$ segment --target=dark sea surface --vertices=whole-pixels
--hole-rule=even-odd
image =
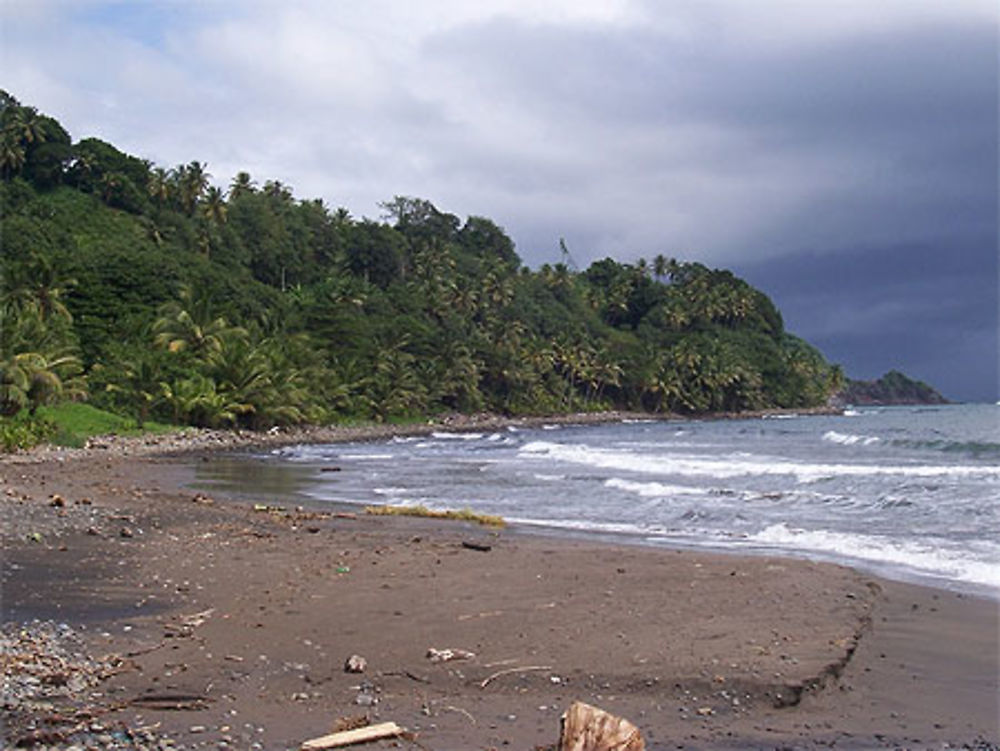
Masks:
[[[950,405],[927,407],[860,408],[839,416],[788,416],[748,420],[627,422],[593,426],[565,426],[483,433],[437,433],[425,438],[398,438],[387,442],[298,446],[233,457],[199,467],[199,487],[288,501],[307,498],[316,503],[423,505],[436,509],[468,508],[505,517],[509,522],[552,534],[594,535],[630,543],[786,555],[839,562],[889,577],[971,591],[1000,599],[1000,405]]]

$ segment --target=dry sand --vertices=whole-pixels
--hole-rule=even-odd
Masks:
[[[207,498],[186,487],[197,461],[212,461],[214,454],[157,455],[164,445],[141,448],[110,447],[2,460],[3,620],[54,619],[84,628],[89,650],[127,659],[101,687],[103,719],[151,727],[186,747],[286,749],[331,730],[338,719],[363,716],[372,721],[394,721],[418,734],[401,747],[440,749],[536,748],[557,741],[560,714],[577,698],[622,715],[639,725],[649,748],[991,748],[1000,742],[998,723],[998,603],[953,592],[886,581],[842,567],[803,561],[657,550],[564,540],[452,522],[360,516],[349,518],[289,508],[260,511],[248,500]],[[472,659],[431,662],[428,648],[471,651]],[[344,662],[355,654],[368,662],[364,674],[345,673]],[[16,741],[25,719],[8,715],[7,741]]]

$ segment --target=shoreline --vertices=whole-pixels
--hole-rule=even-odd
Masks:
[[[218,501],[184,487],[192,456],[206,460],[237,447],[205,441],[195,447],[142,443],[2,459],[4,523],[3,614],[70,622],[93,655],[129,655],[104,682],[65,699],[99,707],[104,727],[147,728],[181,748],[288,748],[329,731],[336,719],[364,715],[373,721],[393,720],[418,733],[424,748],[528,748],[556,742],[559,714],[578,698],[629,718],[639,726],[650,748],[918,748],[944,742],[997,748],[997,604],[971,595],[881,579],[838,565],[783,558],[632,546],[549,537],[518,530],[493,531],[459,522],[328,514],[291,508],[260,511],[250,501]],[[428,647],[471,650],[475,659],[435,664],[425,658]],[[143,697],[192,696],[189,709],[166,709]],[[369,661],[365,675],[345,674],[343,660],[356,652]],[[28,719],[11,715],[7,725],[20,733]],[[458,429],[435,423],[422,431]]]
[[[399,437],[425,436],[440,431],[461,433],[512,428],[537,428],[546,425],[594,425],[631,421],[684,421],[749,420],[783,416],[844,415],[844,409],[836,407],[816,407],[797,409],[774,409],[739,412],[721,412],[696,415],[617,411],[608,411],[510,417],[491,413],[467,414],[456,413],[403,424],[369,422],[352,425],[303,426],[277,429],[262,432],[233,429],[184,428],[176,432],[130,436],[108,435],[91,437],[84,448],[72,448],[43,444],[29,450],[0,455],[0,463],[30,463],[52,459],[78,458],[107,451],[135,456],[171,455],[326,443],[373,442]]]

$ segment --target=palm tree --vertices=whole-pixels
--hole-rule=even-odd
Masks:
[[[248,405],[232,400],[227,394],[219,392],[214,381],[203,374],[197,373],[187,378],[180,378],[163,386],[164,399],[172,407],[174,420],[200,427],[222,427],[234,425],[239,415],[247,411]]]
[[[197,359],[205,359],[212,353],[221,350],[226,335],[245,336],[246,332],[242,328],[231,326],[224,317],[215,315],[207,298],[195,299],[193,290],[185,285],[180,291],[178,300],[164,304],[160,309],[160,316],[153,325],[154,343],[172,353],[187,352],[191,354]]]
[[[170,175],[163,167],[157,167],[150,171],[150,176],[147,185],[147,193],[154,202],[161,206],[165,206],[170,199],[172,191]]]
[[[62,396],[78,396],[82,393],[79,382],[64,378],[67,374],[76,375],[80,369],[80,360],[74,356],[49,357],[40,352],[21,352],[0,362],[0,406],[0,414],[11,415],[26,407],[32,415],[40,405],[49,403]]]
[[[662,282],[663,278],[667,275],[668,267],[668,259],[661,253],[656,256],[653,261],[653,272],[656,279]]]
[[[122,187],[121,174],[113,172],[105,172],[101,177],[99,182],[101,200],[110,205],[112,200]]]
[[[434,398],[451,407],[465,412],[480,410],[484,404],[483,396],[479,389],[479,384],[484,364],[476,358],[466,344],[455,341],[449,341],[436,360],[438,367],[433,370]]]
[[[137,427],[142,429],[149,417],[151,411],[158,401],[163,399],[166,385],[163,381],[163,364],[154,350],[141,350],[128,359],[118,359],[108,368],[95,366],[95,373],[107,373],[110,381],[104,386],[107,392],[116,396],[128,410],[135,414]]]
[[[501,270],[494,268],[489,271],[483,279],[479,298],[492,309],[497,310],[505,308],[512,302],[514,295],[514,288],[510,278]]]
[[[227,217],[227,207],[224,195],[221,189],[215,186],[211,186],[206,191],[202,208],[203,215],[208,221],[216,226],[220,226],[226,223]]]
[[[280,203],[291,203],[293,195],[290,189],[285,184],[278,180],[270,180],[264,183],[263,190],[264,194]]]
[[[76,356],[74,341],[64,331],[68,322],[59,320],[50,325],[41,314],[37,302],[31,301],[21,304],[5,301],[0,307],[0,414],[9,416],[26,407],[33,413],[37,407],[61,397],[74,398],[82,396],[85,392],[80,361]]]
[[[596,354],[595,373],[597,384],[596,399],[602,399],[605,391],[608,387],[619,388],[621,385],[621,379],[624,374],[624,369],[617,361],[613,360],[610,354],[606,351],[602,350]]]
[[[366,396],[376,419],[382,421],[391,416],[400,416],[419,413],[425,410],[428,397],[426,389],[417,377],[415,357],[404,349],[408,342],[408,338],[404,337],[392,345],[379,347],[373,375],[368,385]]]
[[[210,176],[206,170],[206,166],[197,161],[193,161],[186,165],[181,166],[175,171],[182,209],[188,214],[193,216],[198,203],[208,186]]]
[[[27,153],[20,138],[12,131],[5,129],[0,133],[0,175],[8,177],[18,174],[26,163]]]
[[[273,393],[271,378],[271,367],[263,347],[243,336],[224,335],[220,340],[220,347],[209,352],[206,357],[207,375],[215,382],[217,393],[225,395],[230,403],[244,405],[237,411],[238,415],[252,415],[267,408],[279,395]]]
[[[242,196],[256,192],[256,184],[249,173],[244,171],[240,171],[234,177],[230,184],[229,191],[229,200],[235,200]]]
[[[31,259],[24,265],[7,270],[7,277],[4,281],[5,290],[4,295],[5,300],[18,306],[35,305],[43,321],[53,318],[61,319],[67,323],[71,322],[72,317],[64,301],[66,293],[78,284],[76,278],[63,278],[50,257],[42,254],[32,254]]]
[[[18,107],[13,110],[5,125],[5,130],[9,129],[23,144],[41,143],[46,141],[44,123],[34,107]]]

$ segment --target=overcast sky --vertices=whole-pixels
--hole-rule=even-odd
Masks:
[[[810,340],[855,377],[873,378],[893,367],[934,384],[954,400],[997,400],[998,8],[996,0],[371,0],[121,0],[0,0],[0,87],[60,120],[76,140],[93,135],[165,167],[200,159],[222,187],[239,170],[292,185],[298,198],[321,198],[358,216],[380,217],[378,203],[399,194],[421,197],[458,216],[486,215],[507,229],[528,265],[558,261],[561,236],[581,267],[607,255],[627,262],[660,254],[731,268],[775,298],[790,330]]]

